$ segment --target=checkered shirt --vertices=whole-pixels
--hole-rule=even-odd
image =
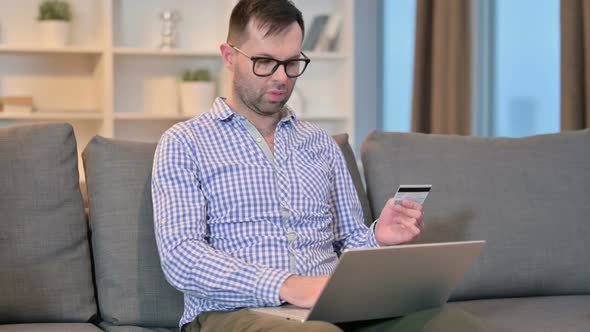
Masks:
[[[274,156],[259,133],[246,118],[232,111],[222,98],[217,98],[208,113],[173,126],[161,138],[155,154],[152,177],[152,187],[155,233],[163,272],[169,283],[184,294],[184,313],[180,321],[181,326],[194,320],[200,312],[280,305],[279,290],[282,283],[292,274],[314,276],[330,274],[336,266],[339,254],[346,248],[377,246],[372,227],[368,228],[363,224],[362,210],[342,153],[330,136],[316,126],[298,119],[290,110],[278,124],[275,133]]]

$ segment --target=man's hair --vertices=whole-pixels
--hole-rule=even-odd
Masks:
[[[305,31],[303,18],[300,10],[289,0],[240,0],[234,8],[231,14],[227,42],[234,45],[239,45],[247,39],[247,26],[251,19],[255,19],[259,29],[266,30],[265,37],[279,34],[294,22],[297,22],[301,29],[303,37]]]

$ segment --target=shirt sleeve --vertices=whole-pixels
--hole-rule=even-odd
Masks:
[[[154,211],[154,222],[157,245],[164,274],[168,282],[174,287],[184,293],[201,298],[205,298],[234,307],[244,307],[280,305],[279,292],[281,285],[290,276],[288,272],[249,263],[213,248],[207,241],[207,203],[202,191],[197,162],[191,153],[189,148],[178,139],[165,134],[159,142],[155,155],[152,174],[152,196]]]
[[[340,254],[344,249],[364,247],[379,247],[373,231],[374,223],[369,229],[364,223],[363,213],[358,196],[343,155],[336,143],[332,141],[333,176],[330,197],[330,206],[333,219],[332,226],[335,238],[333,245],[336,252]]]

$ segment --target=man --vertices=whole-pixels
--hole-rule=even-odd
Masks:
[[[180,324],[185,331],[341,331],[338,326],[321,322],[296,323],[251,312],[242,308],[279,305],[287,302],[303,307],[312,307],[337,263],[339,253],[346,248],[400,244],[415,239],[423,225],[422,206],[412,201],[393,206],[391,199],[384,207],[377,221],[368,228],[364,225],[359,201],[342,155],[330,136],[312,124],[301,121],[285,106],[299,76],[305,71],[309,60],[301,51],[304,29],[302,14],[289,0],[241,0],[232,11],[227,42],[220,46],[224,64],[234,77],[230,96],[215,100],[209,113],[174,126],[161,137],[155,156],[152,183],[156,237],[163,271],[168,281],[185,295],[185,309]],[[420,324],[456,316],[469,319],[465,313],[432,311],[419,317]],[[382,324],[388,328],[394,325],[415,324],[416,319],[356,323],[340,326],[346,329]]]

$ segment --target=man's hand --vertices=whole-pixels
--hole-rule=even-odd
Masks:
[[[382,211],[375,228],[375,237],[380,246],[386,246],[399,244],[411,241],[419,235],[423,225],[423,209],[422,205],[411,200],[403,200],[401,205],[393,205],[394,200],[392,198],[387,201],[385,206]]]
[[[280,299],[302,308],[311,308],[316,302],[328,279],[328,276],[305,277],[305,276],[292,275],[285,280],[280,289],[280,293],[279,295]]]

